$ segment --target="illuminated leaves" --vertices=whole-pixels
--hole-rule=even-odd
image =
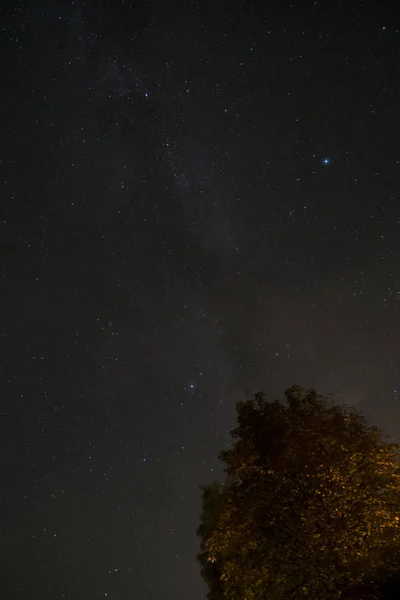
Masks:
[[[267,402],[260,393],[251,401],[237,404],[238,426],[233,430],[234,446],[220,455],[230,479],[223,488],[214,525],[203,538],[204,557],[218,568],[220,588],[224,597],[233,600],[276,600],[284,598],[339,598],[348,589],[377,577],[383,566],[390,575],[400,554],[400,471],[397,445],[384,442],[381,432],[368,424],[361,414],[353,409],[331,403],[314,391],[295,386],[286,392],[287,406],[279,402]]]

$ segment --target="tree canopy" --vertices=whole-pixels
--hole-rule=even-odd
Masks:
[[[379,597],[379,589],[373,584],[398,573],[400,562],[400,476],[399,445],[388,441],[378,428],[369,424],[358,410],[335,402],[311,389],[294,386],[286,391],[284,401],[267,401],[263,393],[256,394],[254,400],[237,403],[237,426],[231,433],[234,442],[231,448],[222,451],[219,458],[225,463],[226,481],[203,487],[203,513],[198,533],[201,538],[202,550],[199,559],[203,567],[203,575],[210,588],[209,600],[280,600]]]

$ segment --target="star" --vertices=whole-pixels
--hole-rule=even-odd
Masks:
[[[324,157],[326,158],[323,158],[322,162],[324,166],[329,166],[331,163],[331,159],[328,157]]]

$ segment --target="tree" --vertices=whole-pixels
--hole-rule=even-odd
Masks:
[[[294,386],[285,392],[286,401],[267,401],[261,392],[253,400],[237,403],[237,426],[231,433],[234,443],[231,448],[220,453],[229,480],[220,486],[203,487],[203,523],[198,532],[202,539],[202,561],[213,566],[210,599],[249,600],[321,600],[325,598],[379,598],[380,591],[376,582],[387,580],[400,569],[400,476],[399,445],[388,442],[379,429],[369,424],[359,411],[317,394],[315,390]]]
[[[210,534],[214,531],[218,524],[218,516],[220,512],[224,495],[225,487],[222,483],[215,482],[209,486],[201,485],[202,495],[202,511],[200,519],[201,523],[197,530],[197,534],[202,540],[206,540]],[[209,589],[207,596],[209,600],[223,600],[223,594],[220,579],[219,569],[217,563],[208,560],[208,552],[203,542],[201,545],[201,552],[196,556],[201,566],[201,574]]]

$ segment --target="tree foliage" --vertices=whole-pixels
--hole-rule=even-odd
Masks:
[[[202,504],[201,523],[197,530],[197,534],[202,540],[206,540],[218,526],[218,517],[221,510],[225,490],[225,486],[217,482],[215,482],[209,486],[201,486],[202,494]],[[209,589],[207,596],[209,600],[223,600],[223,594],[221,585],[219,568],[216,562],[211,562],[208,558],[208,552],[204,543],[202,543],[200,552],[197,557],[201,567],[201,574]]]
[[[398,444],[389,443],[378,428],[371,426],[357,410],[334,402],[310,389],[294,386],[285,392],[286,401],[267,402],[263,394],[256,394],[254,400],[237,403],[237,426],[231,433],[235,444],[220,453],[228,478],[224,485],[203,487],[203,520],[198,532],[202,539],[202,553],[199,557],[203,565],[209,565],[212,575],[208,580],[211,600],[282,600],[379,597],[373,583],[389,577],[397,571],[400,563],[400,469]]]

